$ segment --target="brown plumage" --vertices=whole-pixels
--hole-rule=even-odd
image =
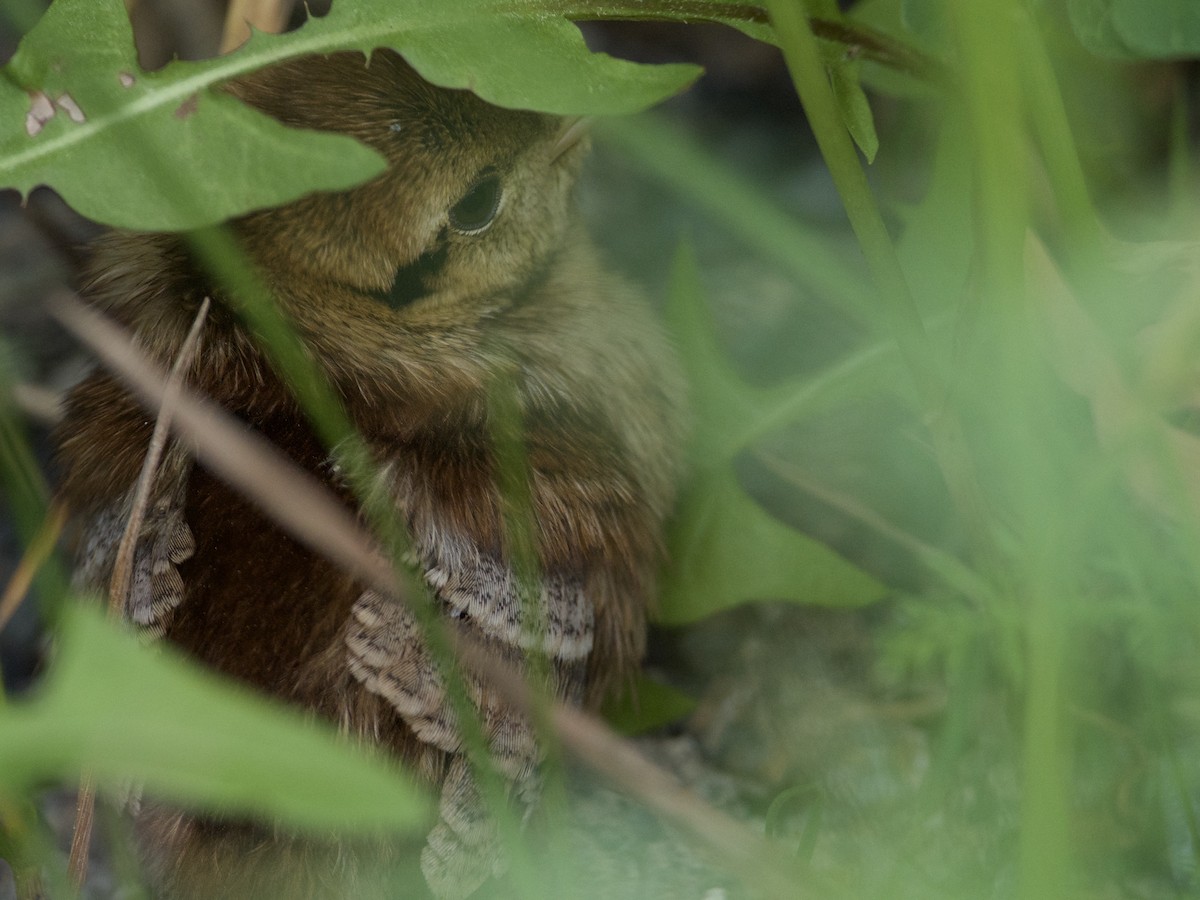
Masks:
[[[500,378],[517,387],[528,466],[543,596],[544,645],[559,696],[590,705],[631,674],[645,647],[645,620],[679,463],[681,389],[671,353],[633,289],[602,265],[572,212],[571,191],[587,145],[568,120],[492,107],[468,93],[430,87],[395,54],[377,51],[368,64],[356,53],[295,62],[256,75],[230,88],[237,96],[292,126],[346,132],[382,152],[389,170],[368,185],[340,194],[314,194],[281,208],[249,214],[234,224],[243,245],[378,457],[384,487],[407,523],[417,564],[442,609],[518,665],[533,638],[523,632],[496,479],[489,391]],[[442,789],[441,816],[422,853],[422,867],[436,895],[467,895],[500,864],[439,679],[408,613],[294,542],[174,444],[163,462],[138,547],[127,615],[205,663],[274,697],[314,710],[363,739],[385,745]],[[204,295],[216,300],[190,381],[352,502],[306,420],[253,341],[176,237],[117,233],[100,242],[85,295],[132,330],[144,348],[165,363],[173,358]],[[73,390],[60,436],[64,494],[81,525],[80,579],[105,585],[153,422],[108,375],[97,372]],[[275,869],[246,862],[262,856],[288,871],[293,896],[353,894],[339,874],[290,864],[305,848],[254,824],[221,822],[150,806],[141,816],[148,857],[163,892],[174,895],[279,895]],[[525,798],[535,795],[538,752],[531,729],[477,680],[470,685],[499,768]]]

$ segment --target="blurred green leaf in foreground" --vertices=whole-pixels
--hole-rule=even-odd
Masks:
[[[378,155],[346,137],[288,129],[216,89],[221,83],[269,64],[300,55],[390,47],[401,53],[430,81],[444,86],[466,88],[499,105],[575,114],[613,114],[640,110],[681,89],[699,74],[695,66],[640,66],[588,51],[577,28],[544,2],[520,6],[471,0],[367,0],[335,4],[330,13],[287,35],[256,34],[233,54],[201,62],[174,62],[156,72],[141,71],[122,0],[57,0],[23,41],[0,78],[0,185],[24,192],[48,184],[81,214],[105,224],[148,230],[179,230],[215,223],[248,210],[281,203],[315,190],[343,190],[382,171]],[[181,178],[204,186],[199,202],[180,203],[172,184]]]
[[[71,603],[64,608],[55,659],[44,683],[27,699],[0,707],[0,791],[8,796],[48,782],[74,782],[85,772],[109,789],[124,790],[135,782],[157,796],[211,811],[265,815],[297,828],[342,828],[361,832],[407,829],[425,821],[430,800],[394,765],[356,750],[330,728],[250,694],[188,662],[167,647],[148,647],[104,621],[99,609]]]

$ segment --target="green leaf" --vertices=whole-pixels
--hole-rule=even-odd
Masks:
[[[1094,54],[1120,60],[1161,59],[1173,56],[1193,56],[1200,53],[1200,9],[1190,0],[1068,0],[1067,9],[1070,14],[1070,23],[1081,43]]]
[[[786,423],[809,402],[814,393],[794,382],[767,391],[746,386],[730,368],[715,342],[712,327],[704,311],[694,255],[685,243],[677,256],[667,314],[687,370],[697,422],[693,442],[694,477],[679,506],[669,548],[671,563],[663,579],[659,620],[666,624],[683,624],[751,600],[776,599],[827,605],[862,605],[885,595],[885,587],[832,551],[772,518],[739,487],[731,467],[735,456],[774,425]]]
[[[861,48],[855,48],[827,40],[821,40],[818,45],[843,122],[854,141],[869,163],[873,161],[878,150],[879,143],[869,102],[861,84],[860,78],[862,66],[858,56]],[[810,16],[827,15],[832,21],[841,21],[841,16],[836,3],[828,4],[823,1],[807,0]]]
[[[768,836],[782,843],[789,843],[788,838],[795,834],[795,825],[789,826],[789,819],[793,819],[798,812],[801,816],[796,844],[796,857],[810,863],[822,827],[826,801],[819,784],[808,783],[790,787],[777,794],[770,804],[765,815],[764,830]]]
[[[870,105],[860,81],[861,63],[847,59],[843,56],[827,66],[832,87],[847,129],[868,162],[873,162],[880,146]]]
[[[753,389],[741,382],[716,344],[714,328],[703,301],[696,261],[689,243],[682,242],[675,260],[670,293],[665,314],[685,367],[693,405],[699,414],[692,436],[693,456],[697,465],[718,467],[729,463],[750,438],[757,417],[758,400]]]
[[[836,20],[841,16],[838,0],[802,0],[803,5],[809,18],[823,17],[832,20]]]
[[[236,52],[213,60],[173,63],[152,74],[139,70],[122,0],[57,0],[4,68],[0,88],[0,184],[26,193],[41,183],[52,187],[82,214],[114,226],[161,230],[196,228],[252,209],[281,203],[314,190],[340,190],[364,181],[384,168],[378,155],[346,137],[288,129],[212,88],[263,66],[301,55],[389,47],[401,53],[430,81],[448,87],[469,88],[494,104],[568,114],[617,114],[642,109],[682,89],[700,73],[696,66],[644,66],[589,52],[578,30],[547,0],[517,4],[492,0],[363,0],[335,3],[330,13],[285,36],[257,34]],[[200,189],[180,190],[180,182]]]
[[[641,111],[683,90],[702,73],[698,66],[683,64],[645,66],[589,51],[576,25],[550,14],[558,4],[528,2],[521,7],[493,0],[417,0],[410,4],[435,21],[426,28],[412,27],[413,16],[397,16],[390,4],[380,4],[379,14],[389,10],[393,32],[366,41],[390,47],[403,55],[428,81],[447,87],[469,89],[494,105],[566,115],[622,115]],[[364,3],[355,6],[345,5],[346,18],[356,17],[350,27],[366,31],[373,23]]]
[[[897,208],[903,227],[897,243],[897,252],[912,289],[935,337],[943,330],[939,326],[944,317],[957,311],[968,292],[976,237],[971,228],[963,227],[962,223],[969,221],[975,175],[967,149],[970,138],[960,122],[950,120],[942,127],[928,167],[928,188],[918,205]],[[939,351],[948,352],[940,343],[935,345]]]
[[[1117,59],[1134,59],[1140,56],[1126,42],[1115,26],[1112,0],[1068,0],[1068,10],[1072,29],[1082,45],[1097,55]]]
[[[70,603],[62,615],[61,645],[47,681],[32,701],[0,708],[0,786],[20,790],[40,782],[76,779],[86,771],[103,787],[118,788],[132,781],[144,784],[148,793],[190,806],[222,812],[261,814],[298,828],[405,829],[425,821],[430,805],[424,795],[393,765],[349,745],[328,726],[308,722],[300,714],[260,699],[188,662],[165,646],[146,647],[106,622],[96,610]]]
[[[635,735],[654,730],[681,719],[690,714],[697,704],[696,700],[681,691],[639,674],[633,685],[605,703],[602,713],[615,730],[626,735]]]
[[[901,0],[859,0],[847,14],[847,20],[878,34],[888,35],[895,40],[902,40],[916,52],[921,52],[934,60],[941,60],[946,48],[945,30],[942,26],[914,29],[909,21],[908,5]],[[869,86],[874,93],[914,100],[929,101],[939,99],[942,91],[936,78],[924,78],[914,73],[864,57],[858,81]]]
[[[942,3],[938,0],[901,0],[901,17],[905,26],[915,33],[929,39],[943,39],[946,31],[945,14]]]
[[[887,592],[883,585],[823,545],[775,520],[745,494],[729,469],[696,479],[686,492],[678,511],[678,525],[671,535],[669,551],[671,562],[665,575],[658,620],[667,625],[682,625],[753,600],[779,600],[830,606],[861,606],[881,599]]]
[[[698,470],[716,469],[732,463],[735,457],[759,439],[826,405],[848,402],[880,384],[892,386],[905,383],[897,365],[894,342],[887,338],[871,343],[818,375],[789,380],[767,389],[748,385],[735,373],[720,346],[703,297],[695,258],[689,244],[682,242],[676,258],[665,316],[686,370],[693,408],[698,412],[692,435],[693,465]]]
[[[1138,54],[1150,58],[1163,58],[1200,55],[1200,5],[1193,0],[1110,0],[1113,27],[1123,41]]]
[[[115,226],[159,230],[187,228],[225,219],[250,209],[276,204],[311,191],[346,189],[382,171],[385,163],[377,154],[347,137],[289,129],[223,93],[205,89],[223,78],[228,62],[176,63],[159,72],[145,73],[139,69],[122,0],[58,0],[21,44],[0,82],[0,160],[0,185],[27,192],[40,184],[50,185],[81,214]]]

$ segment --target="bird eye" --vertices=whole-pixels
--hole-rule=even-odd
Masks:
[[[493,173],[480,177],[460,200],[451,207],[449,214],[450,225],[456,231],[465,235],[479,234],[491,225],[499,209],[502,194],[499,176]]]

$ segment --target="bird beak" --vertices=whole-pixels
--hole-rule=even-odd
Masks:
[[[572,117],[566,119],[551,150],[550,161],[552,165],[585,138],[590,130],[593,119],[589,117]]]

